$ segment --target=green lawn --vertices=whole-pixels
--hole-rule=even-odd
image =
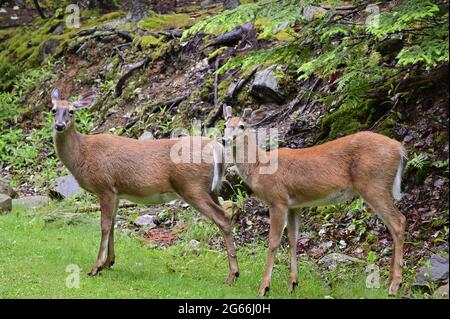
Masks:
[[[0,298],[256,298],[266,256],[266,248],[261,243],[251,247],[239,247],[238,255],[241,275],[233,286],[227,286],[224,282],[227,272],[228,265],[225,252],[215,251],[205,245],[201,249],[199,254],[192,253],[183,242],[169,248],[148,248],[137,238],[116,233],[116,263],[112,270],[102,272],[98,277],[90,277],[86,275],[96,257],[100,234],[97,216],[87,217],[84,222],[74,225],[69,225],[57,222],[46,223],[41,216],[27,216],[16,208],[12,214],[0,216]],[[287,294],[287,283],[289,275],[287,253],[282,251],[278,255],[278,261],[275,266],[269,298],[372,298],[387,298],[387,289],[365,289],[365,276],[362,269],[352,269],[343,272],[338,276],[330,276],[321,272],[314,262],[303,259],[299,261],[299,287],[292,295]],[[80,288],[66,288],[66,278],[70,275],[65,268],[71,264],[76,264],[80,269]]]

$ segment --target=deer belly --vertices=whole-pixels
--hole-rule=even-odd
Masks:
[[[311,207],[315,207],[336,204],[343,203],[353,199],[355,197],[355,193],[351,191],[343,190],[344,191],[339,191],[331,193],[326,196],[319,198],[307,201],[299,201],[294,198],[290,197],[288,203],[289,207],[292,208]]]
[[[178,198],[178,195],[175,193],[168,192],[164,193],[155,193],[148,196],[137,196],[124,194],[119,196],[120,199],[125,199],[138,204],[148,205],[161,204],[168,202],[169,202]]]

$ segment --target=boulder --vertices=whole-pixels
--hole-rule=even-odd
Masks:
[[[74,176],[68,175],[69,176],[64,176],[56,178],[54,182],[54,186],[49,191],[49,195],[53,198],[59,199],[71,197],[79,194],[83,191],[76,180]]]
[[[4,194],[9,196],[9,197],[13,198],[17,195],[16,193],[11,186],[8,180],[0,177],[0,194]]]
[[[449,297],[449,284],[447,283],[446,285],[442,286],[437,289],[436,290],[433,294],[433,298],[440,299],[448,299]]]
[[[204,0],[202,1],[201,1],[200,5],[202,8],[206,8],[207,9],[213,7],[215,4],[213,0]]]
[[[52,34],[55,35],[62,35],[64,32],[64,25],[62,24],[58,24],[54,30],[53,30]]]
[[[190,241],[189,240],[188,246],[189,250],[194,253],[197,254],[200,252],[200,242],[194,239]]]
[[[440,285],[443,284],[448,283],[449,273],[449,255],[443,256],[439,254],[435,254],[430,257],[428,262],[428,266],[421,267],[415,277],[414,280],[413,286],[418,287],[429,287],[430,284],[436,284]]]
[[[240,0],[224,0],[223,2],[223,6],[225,10],[228,10],[233,9],[239,6],[240,4]]]
[[[144,226],[153,228],[157,226],[156,225],[154,222],[155,216],[146,214],[141,216],[140,216],[135,219],[134,223],[139,226]]]
[[[15,199],[12,200],[13,205],[17,205],[24,206],[30,208],[37,208],[48,204],[52,201],[51,200],[48,196],[35,195],[33,196],[26,196],[21,198]]]
[[[139,140],[154,139],[154,137],[152,133],[148,131],[144,131],[142,135],[138,138]]]
[[[42,44],[39,49],[39,62],[42,63],[50,56],[50,57],[54,55],[60,43],[60,40],[56,39],[49,39]]]
[[[304,9],[303,14],[306,21],[311,21],[314,19],[323,15],[327,12],[327,10],[323,8],[315,6],[309,6]]]
[[[6,194],[0,194],[0,212],[10,212],[12,208],[12,201],[11,197]]]
[[[358,264],[363,264],[366,262],[364,261],[344,254],[338,253],[332,253],[325,256],[318,261],[318,264],[323,267],[329,270],[337,268],[338,265]]]
[[[260,71],[255,74],[255,78],[250,88],[250,94],[256,98],[264,102],[269,103],[274,102],[278,104],[282,104],[284,102],[285,98],[283,94],[280,90],[278,80],[275,71],[277,66],[274,65]]]
[[[86,214],[70,212],[60,212],[56,211],[48,214],[43,218],[46,223],[49,223],[59,221],[65,224],[69,225],[73,225],[78,224],[82,222],[86,219]]]

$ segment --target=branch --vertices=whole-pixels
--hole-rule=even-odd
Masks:
[[[39,4],[38,0],[33,0],[33,2],[38,12],[42,19],[47,19],[42,9]]]
[[[148,56],[142,60],[132,65],[128,71],[124,73],[120,79],[118,81],[116,85],[115,92],[115,96],[118,97],[122,94],[123,90],[123,86],[124,86],[126,81],[134,72],[135,71],[144,67],[152,60],[151,55]]]

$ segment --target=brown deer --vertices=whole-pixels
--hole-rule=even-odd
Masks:
[[[62,99],[58,89],[54,89],[51,94],[54,117],[54,142],[58,156],[66,167],[74,176],[82,188],[98,197],[101,209],[101,239],[98,257],[89,275],[96,275],[100,270],[109,268],[115,263],[114,242],[114,223],[119,200],[128,199],[134,202],[147,204],[162,203],[180,197],[197,210],[211,219],[220,229],[224,236],[229,262],[229,274],[226,282],[231,284],[238,275],[238,266],[235,248],[231,233],[231,223],[230,218],[221,207],[216,194],[223,176],[222,145],[205,137],[197,136],[155,140],[139,140],[107,134],[83,135],[76,130],[73,114],[76,109],[89,106],[94,98],[93,94],[82,96],[74,103]],[[186,147],[190,159],[197,157],[198,161],[173,161],[173,150],[180,146]],[[195,145],[200,145],[199,149],[195,150]]]
[[[223,141],[226,147],[231,146],[234,150],[234,160],[240,175],[255,194],[269,206],[270,224],[268,258],[259,292],[261,296],[265,295],[269,288],[275,255],[286,223],[291,259],[290,269],[289,291],[293,290],[298,283],[296,254],[298,225],[297,227],[296,209],[302,207],[311,207],[346,201],[359,194],[381,218],[387,226],[393,238],[393,255],[388,282],[390,295],[395,295],[402,281],[403,246],[406,218],[394,207],[394,200],[400,199],[401,177],[405,158],[405,150],[401,143],[385,136],[371,132],[361,132],[344,137],[316,146],[300,149],[281,148],[275,151],[266,152],[259,149],[253,162],[249,161],[249,156],[245,152],[242,161],[236,161],[236,148],[243,147],[244,151],[257,149],[257,144],[254,138],[249,138],[250,129],[247,120],[252,111],[246,108],[242,117],[233,117],[231,107],[225,106],[224,113],[226,123]],[[261,174],[260,170],[269,160],[277,161],[277,170],[272,174]]]

